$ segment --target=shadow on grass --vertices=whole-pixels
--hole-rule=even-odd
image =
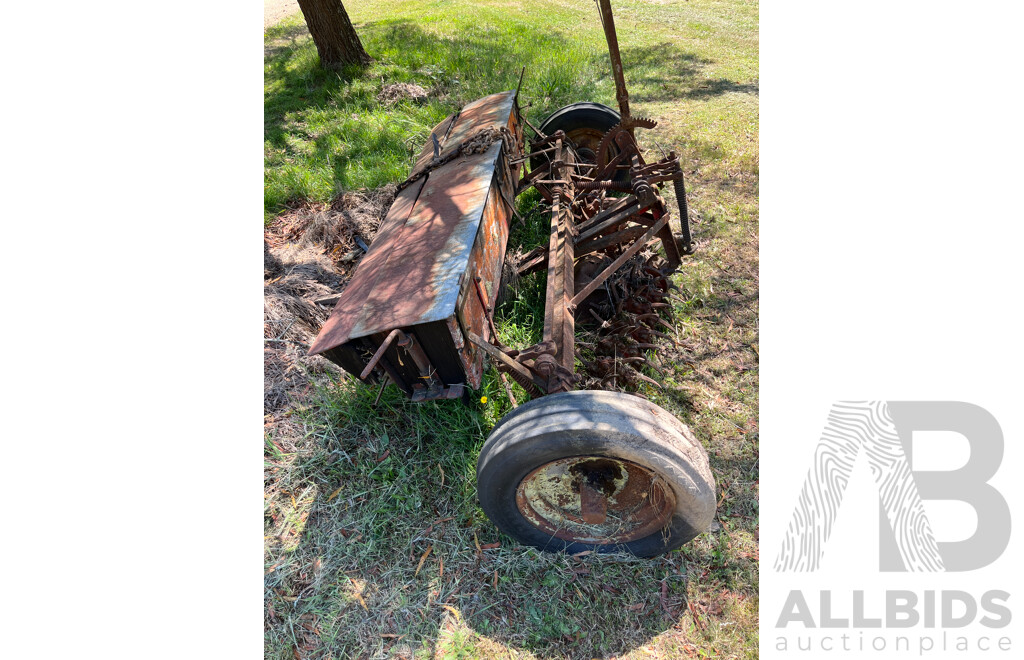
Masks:
[[[757,83],[742,83],[722,78],[709,80],[704,78],[704,72],[714,61],[681,49],[670,41],[653,46],[622,48],[620,51],[627,88],[631,101],[642,103],[687,99],[703,99],[732,92],[758,94],[759,89]],[[595,67],[609,68],[608,55],[594,57],[593,63]]]
[[[731,92],[751,94],[757,96],[759,95],[759,83],[739,83],[726,79],[707,80],[695,88],[688,91],[683,95],[687,98],[697,99],[720,95]]]
[[[375,388],[346,383],[320,391],[318,402],[304,413],[305,429],[317,446],[292,469],[291,481],[282,483],[283,500],[313,498],[299,538],[271,541],[271,554],[281,558],[265,578],[267,657],[411,657],[491,657],[507,646],[547,657],[585,658],[624,654],[679,623],[687,605],[684,560],[679,551],[651,560],[618,555],[574,557],[524,548],[498,532],[476,504],[475,462],[488,431],[504,410],[452,401],[413,405],[391,386],[374,408]],[[481,390],[494,401],[501,398],[491,377]],[[283,510],[268,516],[289,515]]]
[[[364,45],[376,61],[368,67],[348,67],[336,72],[320,68],[314,47],[303,26],[284,26],[268,32],[265,61],[264,139],[268,149],[266,211],[276,212],[299,199],[313,197],[327,198],[353,188],[374,187],[402,179],[408,172],[411,156],[420,150],[434,125],[472,100],[517,86],[522,68],[527,67],[521,94],[537,102],[525,113],[536,119],[565,104],[595,96],[595,82],[578,47],[563,36],[524,22],[510,21],[479,36],[471,29],[457,30],[454,35],[437,35],[408,20],[381,20],[358,26]],[[382,85],[397,82],[418,84],[428,90],[429,97],[423,104],[404,102],[385,108],[376,100]]]
[[[287,22],[277,24],[270,27],[265,31],[265,38],[264,53],[265,61],[271,58],[278,58],[298,46],[298,40],[311,38],[307,26],[303,23],[293,23]],[[268,42],[267,38],[273,40]]]

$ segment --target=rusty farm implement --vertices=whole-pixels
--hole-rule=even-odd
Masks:
[[[506,377],[516,381],[532,398],[498,421],[477,460],[478,494],[483,509],[501,530],[524,543],[548,550],[625,551],[648,557],[676,548],[707,529],[716,510],[715,487],[705,450],[687,427],[658,405],[618,389],[620,385],[653,379],[640,369],[666,335],[670,275],[693,250],[680,162],[675,153],[648,162],[635,139],[636,128],[652,128],[655,122],[631,115],[609,1],[599,1],[617,91],[618,111],[596,103],[578,103],[559,109],[534,129],[521,117],[517,91],[501,92],[472,102],[437,125],[312,348],[366,383],[394,384],[415,401],[465,397],[469,388],[480,388],[486,360],[494,363],[515,405]],[[549,208],[549,240],[515,264],[517,274],[546,270],[546,293],[542,340],[522,350],[502,345],[493,318],[517,196],[533,187]],[[674,187],[681,233],[672,232],[671,213],[659,192],[666,184]],[[586,356],[578,350],[577,324],[589,327]]]

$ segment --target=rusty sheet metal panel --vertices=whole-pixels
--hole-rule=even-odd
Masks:
[[[493,305],[498,293],[509,231],[509,217],[511,213],[501,195],[501,182],[505,177],[495,178],[483,212],[483,219],[470,260],[469,271],[480,277],[489,304]],[[463,329],[493,342],[483,303],[477,293],[473,278],[468,277],[463,280],[457,307],[457,318]],[[461,353],[467,372],[478,381],[482,375],[483,356],[481,350],[469,341]]]
[[[311,348],[310,354],[322,353],[355,375],[392,328],[415,332],[433,364],[446,383],[464,382],[479,388],[483,359],[460,335],[456,307],[466,299],[460,295],[476,276],[483,277],[489,294],[497,291],[508,233],[512,180],[502,142],[495,142],[482,153],[461,155],[433,170],[401,191],[381,226],[376,237]],[[514,92],[504,92],[478,100],[434,128],[449,133],[441,148],[452,150],[481,129],[511,127],[515,136],[521,136]],[[385,352],[386,360],[401,377],[407,392],[410,375],[401,367],[402,357],[394,347]],[[458,314],[459,320],[470,318],[474,328],[485,322],[479,301],[470,314]],[[433,158],[433,143],[424,147],[420,160]]]
[[[397,240],[413,208],[424,182],[420,180],[401,191],[384,219],[368,252],[360,261],[354,275],[338,301],[330,317],[319,333],[310,350],[310,354],[317,354],[345,343],[352,337],[351,331],[359,319],[366,302],[386,268],[386,264],[394,249]]]
[[[384,268],[386,275],[380,278],[366,301],[362,314],[351,331],[351,337],[360,337],[387,329],[441,320],[453,314],[459,291],[459,279],[466,271],[502,146],[496,141],[486,152],[451,161],[428,175],[411,214],[392,248],[392,252]]]

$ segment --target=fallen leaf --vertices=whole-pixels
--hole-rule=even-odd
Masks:
[[[629,611],[633,611],[634,612],[643,609],[644,605],[642,603],[638,603],[636,604],[630,605],[625,608]]]
[[[334,491],[327,497],[327,501],[331,501],[333,499],[340,493],[343,488],[344,487],[339,487]]]
[[[500,547],[500,542],[492,542],[494,543],[490,543],[479,546],[482,550],[491,549],[497,548]]]
[[[673,613],[668,604],[668,587],[667,582],[664,578],[661,582],[660,601],[661,606],[665,613],[671,617],[673,617]]]
[[[692,616],[695,623],[700,630],[704,630],[705,625],[701,619],[694,606],[692,602],[687,604]]]
[[[415,578],[419,573],[423,566],[425,561],[428,556],[432,551],[432,545],[429,545],[427,549],[423,554],[420,559],[414,575]]]

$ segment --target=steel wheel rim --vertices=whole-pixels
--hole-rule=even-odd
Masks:
[[[554,537],[567,541],[599,544],[626,543],[646,537],[669,525],[676,504],[673,490],[652,470],[633,462],[615,457],[590,455],[560,458],[537,467],[522,480],[516,489],[516,506],[528,522]]]
[[[576,146],[576,150],[582,161],[591,164],[597,163],[597,150],[604,135],[601,131],[591,128],[578,128],[567,132],[567,138]],[[608,147],[609,152],[613,151],[613,147]],[[609,153],[609,160],[612,156]]]

